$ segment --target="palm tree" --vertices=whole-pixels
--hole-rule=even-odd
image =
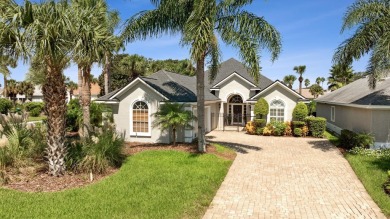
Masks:
[[[10,56],[5,55],[1,55],[3,56],[0,56],[0,72],[3,76],[4,82],[3,92],[3,96],[6,98],[8,97],[7,92],[7,77],[9,77],[11,73],[8,67],[15,68],[17,65],[16,59]]]
[[[306,89],[310,84],[310,80],[309,79],[305,79],[304,82]]]
[[[23,82],[18,83],[18,94],[23,95],[25,95],[23,102],[32,97],[32,96],[34,92],[34,86],[31,82],[25,81],[21,81]]]
[[[300,66],[296,66],[292,69],[295,71],[296,71],[297,75],[298,73],[300,77],[299,78],[299,92],[301,95],[302,91],[302,86],[303,78],[302,76],[306,69],[306,66],[304,65]]]
[[[172,137],[174,147],[176,144],[176,131],[180,128],[191,127],[191,123],[195,118],[191,111],[185,110],[185,105],[183,104],[166,102],[166,103],[160,105],[159,110],[155,113],[151,115],[155,117],[155,119],[153,122],[153,127],[159,127],[163,130],[172,130]]]
[[[74,89],[75,91],[78,87],[77,83],[76,83],[72,81],[68,80],[66,83],[66,86],[69,91],[69,101],[72,100],[72,95],[73,97]]]
[[[8,86],[7,88],[7,92],[9,97],[14,103],[15,105],[16,99],[17,94],[19,94],[19,86],[18,82],[14,81],[16,80],[11,79],[7,81]]]
[[[354,74],[351,65],[342,65],[338,64],[340,65],[333,65],[331,69],[330,70],[330,75],[328,78],[328,89],[333,91],[341,87],[350,83],[354,80]]]
[[[106,18],[108,7],[104,0],[72,0],[72,9],[74,13],[75,23],[72,28],[75,47],[73,49],[73,60],[77,63],[78,67],[79,79],[81,79],[81,87],[79,87],[81,92],[79,96],[83,114],[83,119],[82,132],[84,137],[87,137],[91,130],[90,115],[91,93],[91,68],[93,63],[102,61],[103,55],[102,51],[106,51],[106,47],[110,43],[111,37],[108,33],[108,29],[104,24]]]
[[[323,95],[324,94],[324,90],[323,89],[320,85],[316,84],[312,84],[314,85],[311,85],[309,90],[310,92],[314,97],[315,98],[316,98],[320,95]]]
[[[370,76],[369,87],[374,88],[378,79],[384,74],[389,74],[390,70],[390,5],[389,0],[362,0],[357,1],[348,8],[343,21],[342,32],[351,29],[355,31],[353,35],[342,43],[337,49],[334,56],[334,62],[344,65],[348,65],[352,63],[353,60],[357,60],[366,54],[370,54],[369,65],[368,63],[367,72]]]
[[[46,156],[50,174],[54,176],[59,176],[64,174],[66,166],[64,160],[66,152],[65,141],[65,137],[66,91],[64,80],[63,69],[68,65],[70,49],[74,46],[69,36],[70,32],[70,27],[74,24],[72,12],[69,8],[67,1],[48,1],[41,3],[32,3],[28,0],[24,1],[24,5],[19,5],[12,0],[0,1],[0,8],[5,8],[8,12],[0,14],[2,21],[5,21],[5,26],[12,30],[16,37],[20,41],[16,42],[9,46],[8,53],[13,54],[17,51],[22,51],[21,55],[25,58],[33,56],[42,61],[46,67],[44,84],[42,88],[44,99],[47,118],[47,143]]]
[[[210,64],[209,68],[210,72],[209,78],[213,80],[218,70],[220,58],[219,39],[229,45],[239,49],[240,55],[244,62],[250,70],[250,73],[257,82],[260,75],[260,68],[259,64],[260,56],[258,55],[259,49],[265,47],[272,53],[272,61],[277,58],[281,48],[281,41],[279,32],[264,19],[244,10],[243,7],[252,3],[252,0],[233,1],[227,0],[213,1],[207,0],[185,1],[169,0],[162,1],[156,0],[150,0],[157,8],[149,11],[143,11],[129,19],[123,32],[124,39],[128,42],[138,39],[145,39],[148,37],[155,37],[165,33],[176,34],[181,34],[181,45],[190,47],[190,57],[192,61],[196,65],[197,95],[198,139],[198,150],[204,153],[206,149],[204,121],[204,84],[205,76],[204,71],[206,58],[210,60]]]
[[[322,83],[323,84],[324,83],[326,79],[323,77],[317,77],[316,80],[316,84],[319,85]]]
[[[292,87],[297,78],[293,75],[287,75],[283,78],[283,81],[287,86],[288,84],[289,88],[293,88]]]

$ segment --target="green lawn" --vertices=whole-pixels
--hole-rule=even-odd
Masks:
[[[390,170],[390,159],[380,158],[368,156],[358,155],[348,153],[344,156],[349,162],[358,177],[365,187],[367,191],[373,199],[378,205],[386,216],[390,218],[390,198],[384,191],[382,187],[383,183],[385,183],[387,179],[387,170]],[[326,132],[326,137],[333,143],[338,141],[338,137]]]
[[[129,157],[121,168],[119,172],[95,184],[82,188],[53,193],[26,193],[0,189],[0,218],[108,218],[200,218],[205,212],[226,174],[232,162],[210,154],[198,155],[175,151],[145,151]]]
[[[28,122],[42,121],[42,120],[46,119],[46,116],[30,117],[32,116],[28,117]]]

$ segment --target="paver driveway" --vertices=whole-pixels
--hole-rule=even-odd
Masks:
[[[205,215],[204,218],[385,218],[378,207],[368,194],[341,153],[326,140],[322,139],[283,137],[273,137],[251,136],[241,132],[226,132],[214,131],[208,134],[209,140],[231,146],[237,149],[237,156],[228,173]]]

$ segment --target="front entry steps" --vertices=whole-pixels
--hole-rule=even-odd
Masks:
[[[230,131],[243,132],[245,131],[245,127],[239,126],[225,126],[224,129],[224,131]]]

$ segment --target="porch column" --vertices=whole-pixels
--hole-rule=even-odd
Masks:
[[[220,104],[220,108],[218,116],[218,130],[223,130],[224,114],[224,104],[222,101]]]
[[[250,105],[250,113],[251,119],[250,117],[251,121],[253,121],[255,117],[254,112],[254,105],[250,104],[249,107]]]

